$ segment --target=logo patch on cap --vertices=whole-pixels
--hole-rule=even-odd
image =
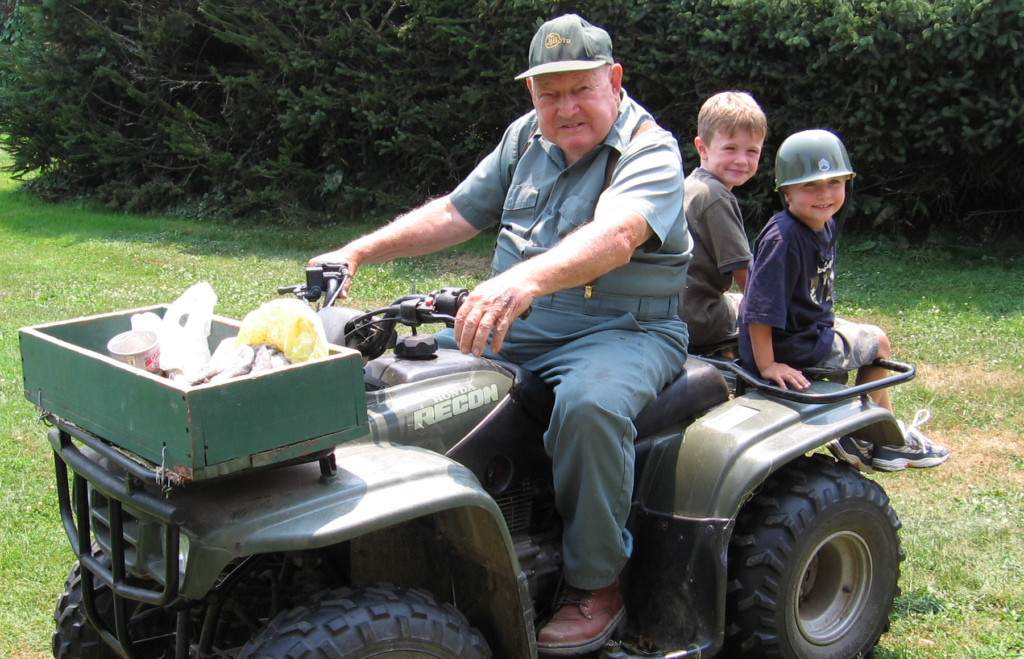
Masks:
[[[829,160],[822,158],[818,163],[819,170],[823,172],[828,172],[831,168],[831,164]]]
[[[551,33],[546,37],[544,45],[549,49],[558,47],[562,43],[568,44],[571,43],[571,39],[565,38],[557,33]]]

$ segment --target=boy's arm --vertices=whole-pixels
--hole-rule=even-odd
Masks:
[[[751,345],[757,367],[763,378],[773,381],[783,389],[787,389],[787,383],[791,384],[795,389],[802,390],[809,388],[809,382],[802,372],[787,365],[775,361],[774,350],[772,339],[772,327],[767,325],[753,323],[749,323],[748,327]]]
[[[739,268],[731,272],[741,292],[745,292],[748,273],[747,268]]]

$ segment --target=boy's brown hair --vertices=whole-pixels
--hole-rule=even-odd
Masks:
[[[767,119],[763,111],[751,95],[745,92],[729,91],[716,94],[707,99],[699,111],[697,123],[697,134],[705,143],[710,144],[715,133],[728,136],[739,130],[746,130],[756,137],[765,138],[767,134]]]

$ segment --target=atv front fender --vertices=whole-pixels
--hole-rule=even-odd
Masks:
[[[355,581],[389,581],[430,590],[443,601],[457,598],[457,605],[488,638],[498,656],[529,657],[535,653],[532,600],[501,511],[470,470],[442,455],[420,448],[381,443],[352,442],[336,448],[337,476],[322,478],[317,463],[270,470],[174,492],[174,503],[187,509],[190,517],[181,530],[189,545],[181,591],[185,598],[205,597],[232,558],[252,555],[323,548],[350,541],[347,552]]]
[[[818,448],[834,438],[853,433],[859,438],[877,444],[904,444],[904,439],[891,412],[871,402],[866,395],[827,404],[796,403],[751,392],[715,408],[686,428],[683,434],[655,438],[640,487],[640,501],[648,511],[693,519],[733,520],[750,494],[772,473],[798,456]],[[825,381],[813,382],[809,393],[828,393],[843,389],[842,385]]]
[[[59,482],[65,481],[60,510],[77,555],[86,561],[92,537],[108,555],[121,557],[112,571],[97,564],[99,578],[125,598],[159,604],[178,598],[197,602],[234,583],[228,565],[239,558],[292,552],[300,565],[311,550],[325,549],[332,576],[357,582],[386,581],[429,590],[442,601],[453,602],[485,634],[498,657],[536,657],[533,607],[526,576],[522,571],[501,511],[470,470],[442,455],[420,448],[371,442],[345,444],[335,449],[336,475],[324,475],[316,462],[246,472],[163,491],[126,472],[123,464],[86,446],[79,449],[64,432],[52,431]],[[125,580],[125,572],[160,584],[140,587]],[[72,502],[68,465],[74,470]]]
[[[274,552],[295,551],[325,547],[424,516],[455,508],[478,508],[489,527],[492,557],[507,564],[509,570],[517,568],[513,545],[498,506],[468,469],[437,453],[418,448],[381,443],[352,442],[336,448],[337,476],[322,478],[317,462],[268,470],[174,491],[170,500],[188,511],[188,521],[181,530],[189,538],[190,552],[206,550],[224,552],[231,558]],[[223,558],[219,565],[189,559],[182,591],[185,597],[202,596],[227,562]]]

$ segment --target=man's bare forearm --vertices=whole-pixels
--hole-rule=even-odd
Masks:
[[[441,197],[397,218],[387,225],[348,244],[345,248],[358,254],[360,263],[381,263],[397,258],[429,254],[472,238],[479,232],[466,222],[446,197]]]
[[[396,258],[415,256],[432,253],[472,238],[479,232],[460,215],[446,196],[432,201],[404,215],[400,216],[384,227],[351,242],[336,250],[310,258],[310,264],[338,261],[346,262],[354,269],[363,264],[386,262]]]
[[[629,261],[636,248],[648,240],[653,233],[643,216],[632,213],[625,213],[617,217],[592,222],[571,233],[549,250],[520,263],[478,286],[471,292],[456,318],[454,329],[457,343],[464,352],[481,355],[492,332],[491,351],[499,352],[511,323],[537,298],[561,290],[586,284]]]
[[[653,233],[643,216],[632,214],[618,221],[605,223],[594,222],[586,224],[567,236],[554,247],[545,252],[519,264],[507,272],[511,276],[520,277],[536,291],[536,298],[561,290],[584,285],[629,262],[636,249],[647,241]]]

